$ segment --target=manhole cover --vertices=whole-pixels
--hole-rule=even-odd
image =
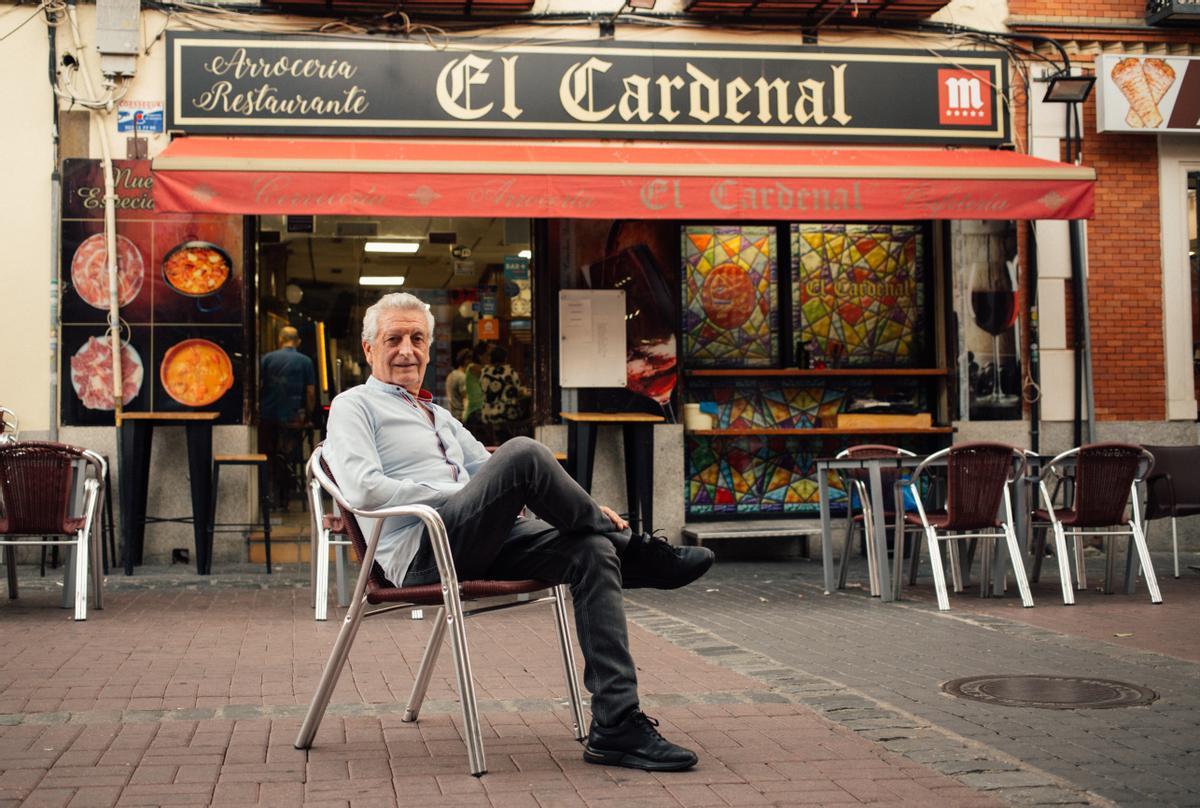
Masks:
[[[952,695],[988,703],[1008,706],[1053,709],[1111,708],[1147,705],[1157,699],[1157,693],[1147,688],[1123,682],[1095,678],[1037,675],[994,675],[961,678],[945,683],[942,690]]]

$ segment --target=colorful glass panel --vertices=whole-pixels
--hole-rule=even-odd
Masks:
[[[862,366],[907,367],[923,362],[924,284],[924,239],[921,226],[909,224],[792,224],[791,235],[793,278],[792,297],[798,361],[816,367]]]
[[[776,228],[764,226],[686,226],[682,233],[682,254],[684,265],[683,302],[683,351],[686,363],[693,367],[767,367],[775,364],[778,353],[778,328],[776,252]]]

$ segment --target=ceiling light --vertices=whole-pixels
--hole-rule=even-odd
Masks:
[[[394,242],[390,241],[367,241],[364,245],[364,251],[368,253],[411,254],[418,252],[420,246],[419,242],[398,241]]]
[[[395,275],[393,276],[361,276],[359,280],[359,284],[365,286],[402,286],[405,281],[405,276],[401,275]]]
[[[532,251],[529,249],[525,249],[518,252],[518,257],[526,259],[532,259]]]

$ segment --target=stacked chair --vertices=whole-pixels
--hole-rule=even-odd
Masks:
[[[939,610],[949,610],[949,600],[939,541],[949,541],[949,555],[955,592],[961,592],[963,588],[958,548],[959,539],[976,539],[985,542],[984,565],[981,574],[982,586],[987,587],[990,580],[989,562],[993,543],[999,536],[1004,538],[1024,607],[1031,607],[1033,602],[1023,560],[1015,534],[1009,487],[1023,475],[1026,463],[1024,453],[1019,449],[1000,443],[979,442],[959,444],[931,455],[915,469],[909,483],[909,490],[917,506],[917,513],[904,515],[906,523],[920,526],[926,536]],[[919,497],[923,479],[941,466],[945,467],[946,496],[944,509],[939,511],[927,510]],[[919,544],[913,543],[913,571],[919,561]]]
[[[1077,447],[1055,457],[1044,467],[1039,484],[1044,507],[1033,512],[1033,524],[1047,526],[1053,530],[1064,604],[1071,605],[1075,602],[1065,537],[1068,530],[1072,536],[1076,588],[1087,589],[1087,581],[1081,538],[1089,535],[1103,537],[1106,548],[1105,592],[1111,592],[1115,559],[1113,537],[1128,536],[1131,544],[1126,557],[1126,593],[1133,593],[1137,579],[1132,570],[1135,550],[1153,603],[1161,603],[1162,599],[1141,522],[1137,488],[1154,467],[1154,455],[1139,446],[1116,443],[1101,443]],[[1063,480],[1070,481],[1067,505],[1055,508],[1052,485]]]

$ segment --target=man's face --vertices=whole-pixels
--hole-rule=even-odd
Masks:
[[[382,312],[379,317],[377,334],[372,342],[363,341],[363,350],[372,369],[372,375],[384,382],[403,387],[414,395],[418,395],[429,359],[429,338],[427,317],[423,311],[390,309]]]

